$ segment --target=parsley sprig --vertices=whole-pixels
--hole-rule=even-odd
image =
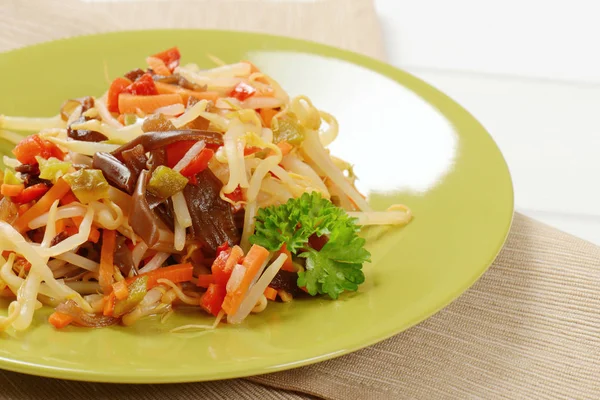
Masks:
[[[255,233],[250,239],[250,243],[260,245],[271,251],[278,251],[284,243],[287,249],[293,254],[306,259],[306,270],[298,273],[298,287],[305,287],[310,295],[325,294],[336,300],[343,291],[356,291],[365,278],[362,269],[362,263],[370,261],[370,253],[364,248],[365,240],[358,235],[360,227],[344,210],[336,206],[316,192],[304,193],[299,199],[291,199],[283,205],[267,207],[259,210],[256,219]],[[327,243],[319,250],[309,247],[309,238],[314,234],[328,237]]]

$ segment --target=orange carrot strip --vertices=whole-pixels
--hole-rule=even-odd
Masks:
[[[20,216],[24,214],[25,212],[31,208],[31,204],[30,203],[26,203],[21,205],[18,207],[18,215]]]
[[[70,324],[73,320],[73,319],[74,318],[69,315],[58,312],[53,312],[49,317],[48,321],[51,324],[56,328],[59,329],[63,328]]]
[[[112,284],[113,292],[115,295],[116,299],[121,300],[122,300],[128,297],[129,293],[128,286],[125,280],[123,280]]]
[[[124,93],[119,95],[119,99],[118,100],[120,113],[129,113],[136,114],[138,110],[148,114],[153,113],[156,109],[175,104],[184,104],[182,96],[176,93],[168,94],[163,94],[144,96],[138,96]]]
[[[24,185],[22,184],[9,184],[3,183],[0,187],[0,194],[11,197],[13,196],[17,196],[22,193],[24,189]]]
[[[282,156],[284,156],[290,153],[293,148],[293,145],[285,141],[282,141],[277,144],[282,153]],[[269,155],[274,155],[275,153],[272,149],[269,151]]]
[[[88,235],[88,240],[93,243],[97,243],[100,238],[100,232],[98,228],[93,224],[92,224],[89,236]],[[80,217],[72,217],[71,219],[77,228],[79,228],[83,220],[83,217],[78,216]]]
[[[189,90],[176,85],[169,84],[161,82],[155,82],[155,86],[160,94],[180,94],[185,104],[189,98],[189,97],[193,97],[199,100],[206,100],[211,101],[215,104],[218,99],[219,95],[217,92],[207,91],[202,92]]]
[[[116,242],[116,231],[107,229],[103,229],[102,234],[102,243],[99,273],[99,283],[106,294],[111,290],[111,286],[113,282],[113,278],[114,266],[113,261]]]
[[[193,276],[193,265],[189,262],[184,264],[178,264],[167,267],[158,268],[158,269],[150,272],[141,274],[136,277],[127,278],[126,281],[128,285],[140,276],[148,276],[147,288],[148,290],[156,286],[157,286],[157,280],[162,279],[167,279],[175,283],[180,283],[190,281]]]
[[[290,153],[293,148],[293,145],[285,141],[281,141],[283,142],[279,142],[277,145],[280,149],[282,151],[282,155],[284,156]]]
[[[292,262],[292,257],[291,252],[287,249],[285,244],[283,244],[283,245],[276,256],[280,254],[286,254],[287,258],[282,267],[281,268],[282,270],[290,272],[297,272]]]
[[[263,247],[255,244],[253,245],[244,258],[242,265],[247,269],[238,287],[231,293],[228,292],[222,307],[229,316],[236,312],[243,300],[254,278],[269,255],[269,251]]]
[[[273,301],[276,299],[277,295],[277,290],[271,287],[267,287],[264,292],[265,297],[269,300]]]
[[[62,205],[66,205],[74,202],[78,202],[78,200],[71,190],[68,193],[64,195],[60,201],[61,206]]]
[[[88,237],[88,240],[93,243],[97,243],[99,241],[100,237],[100,233],[99,229],[92,225],[90,233]]]
[[[169,69],[166,65],[164,61],[159,58],[150,56],[146,58],[146,61],[149,67],[150,68],[157,74],[165,76],[169,76],[173,74],[171,72]]]
[[[105,301],[103,309],[103,315],[106,316],[111,316],[113,315],[116,298],[114,292],[112,292],[107,296],[104,297]]]
[[[28,229],[28,225],[30,221],[48,211],[54,202],[54,201],[62,198],[70,189],[69,184],[61,178],[59,178],[49,191],[45,194],[28,210],[15,221],[14,228],[21,233]]]
[[[276,110],[272,109],[268,109],[264,108],[265,109],[260,109],[259,113],[266,127],[270,127],[271,125],[272,120],[275,115],[280,112]]]
[[[65,219],[60,219],[55,222],[55,232],[58,234],[66,230],[66,224]]]

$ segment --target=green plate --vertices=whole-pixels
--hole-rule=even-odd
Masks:
[[[338,302],[319,298],[270,305],[265,313],[252,316],[241,326],[223,326],[214,331],[197,334],[169,334],[170,328],[187,323],[209,323],[213,320],[198,313],[177,314],[163,325],[152,319],[130,328],[84,329],[71,327],[57,332],[46,322],[50,309],[37,312],[32,329],[18,335],[0,334],[0,368],[44,376],[92,381],[148,383],[213,380],[267,373],[314,363],[339,356],[386,339],[431,316],[466,290],[490,265],[501,248],[510,226],[513,210],[513,194],[510,176],[502,155],[484,128],[465,110],[442,93],[409,74],[368,57],[319,44],[275,36],[222,31],[176,30],[115,33],[57,41],[0,54],[0,115],[52,116],[66,98],[103,94],[107,87],[106,74],[111,78],[144,64],[145,56],[177,44],[186,61],[210,67],[206,52],[231,62],[249,58],[277,79],[292,94],[307,94],[317,106],[334,114],[340,121],[340,136],[331,151],[353,162],[362,188],[375,208],[384,209],[395,202],[410,205],[416,218],[406,228],[365,230],[374,263],[365,266],[367,280],[359,292],[345,295]]]

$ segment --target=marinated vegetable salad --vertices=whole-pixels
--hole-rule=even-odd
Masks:
[[[173,48],[146,58],[147,68],[133,70],[113,80],[104,96],[68,99],[54,118],[0,117],[0,138],[15,142],[14,157],[4,156],[0,206],[0,295],[12,299],[6,316],[0,317],[0,329],[26,330],[31,324],[34,312],[44,304],[55,308],[48,321],[58,329],[71,324],[86,327],[103,327],[118,324],[131,325],[147,315],[160,315],[163,321],[179,306],[193,306],[217,317],[213,325],[187,325],[175,329],[214,328],[226,317],[227,323],[240,323],[252,313],[262,312],[270,302],[287,302],[296,297],[322,295],[335,299],[345,291],[355,291],[365,279],[361,266],[371,258],[358,233],[361,225],[382,224],[404,225],[412,219],[409,209],[400,205],[383,212],[374,211],[356,188],[352,165],[329,154],[327,147],[338,135],[338,123],[332,115],[317,109],[306,96],[290,98],[277,82],[246,60],[229,66],[212,57],[220,66],[204,71],[194,64],[180,66],[180,52]]]

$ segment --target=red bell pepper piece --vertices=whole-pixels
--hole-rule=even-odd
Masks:
[[[37,200],[43,196],[50,189],[47,185],[43,183],[39,183],[26,188],[18,195],[11,198],[14,203],[21,204],[28,203],[32,201]]]
[[[234,191],[225,195],[225,197],[229,198],[231,201],[236,202],[243,201],[244,199],[243,193],[241,187],[238,185]]]
[[[216,255],[217,257],[219,256],[221,252],[226,251],[230,249],[230,246],[228,242],[224,242],[223,244],[217,247]]]
[[[107,107],[110,112],[119,113],[118,102],[118,97],[128,86],[132,84],[130,80],[124,77],[117,77],[111,84],[108,92],[107,99]]]
[[[180,171],[181,174],[186,177],[195,176],[197,173],[201,172],[207,168],[210,161],[214,155],[214,151],[210,149],[204,148],[200,153],[193,158],[191,162]]]
[[[231,91],[230,96],[235,98],[241,101],[243,101],[254,95],[256,93],[256,89],[249,85],[243,82],[241,82]]]
[[[124,89],[121,93],[125,93],[135,95],[140,95],[144,96],[151,95],[155,95],[159,94],[151,75],[148,72],[139,78]]]
[[[153,55],[152,57],[155,57],[161,59],[169,69],[173,72],[175,68],[179,66],[181,55],[177,47],[174,47]]]
[[[230,248],[219,252],[212,265],[211,270],[215,283],[225,285],[231,276],[234,264],[231,268],[227,268],[227,262],[232,252]]]
[[[222,305],[226,295],[227,294],[225,285],[215,284],[214,283],[209,285],[207,290],[204,294],[201,299],[201,307],[211,314],[217,316],[222,309]]]
[[[64,159],[64,153],[53,143],[40,138],[39,135],[32,135],[25,138],[20,142],[17,145],[12,151],[13,153],[20,162],[24,164],[31,164],[36,165],[37,161],[34,157],[39,156],[46,159],[53,157],[62,160]]]
[[[187,140],[185,141],[180,141],[169,144],[166,148],[167,162],[167,166],[172,169],[183,157],[196,142],[192,140]]]

